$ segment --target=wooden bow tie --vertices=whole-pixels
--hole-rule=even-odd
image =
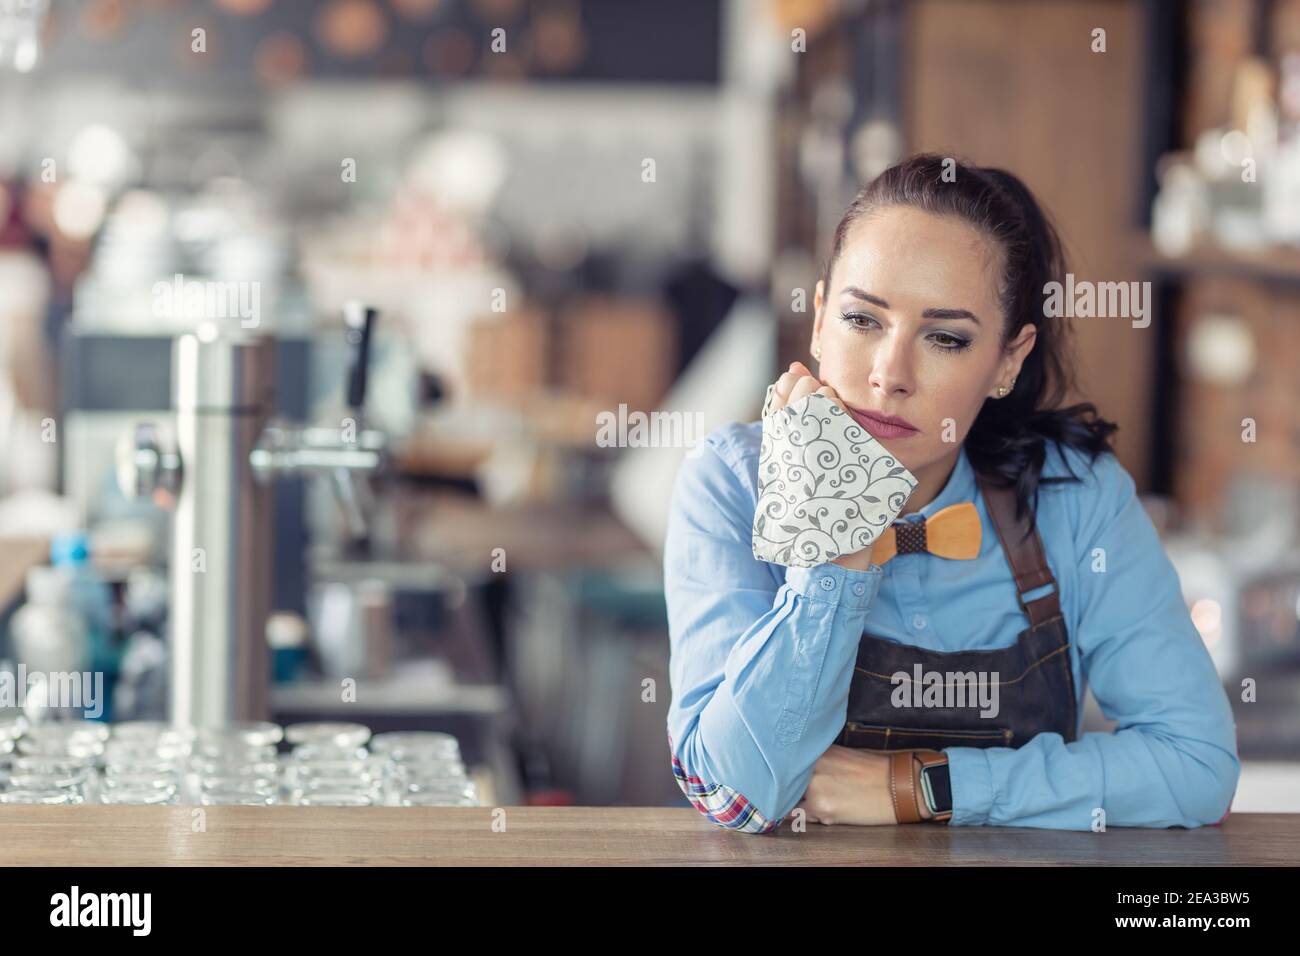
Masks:
[[[975,502],[967,501],[945,507],[928,519],[922,517],[919,522],[896,521],[873,544],[871,563],[882,566],[898,554],[926,552],[950,559],[967,560],[979,555],[982,528]]]

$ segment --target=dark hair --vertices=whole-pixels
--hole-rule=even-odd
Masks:
[[[1005,398],[986,401],[964,441],[973,468],[999,486],[1015,488],[1018,518],[1035,511],[1048,438],[1088,453],[1091,461],[1104,452],[1113,452],[1109,440],[1119,426],[1101,418],[1092,402],[1061,407],[1073,386],[1070,328],[1066,318],[1050,315],[1044,307],[1048,282],[1064,282],[1064,257],[1057,233],[1024,183],[1012,173],[930,154],[917,154],[889,168],[858,192],[840,222],[822,276],[827,299],[832,268],[852,224],[878,208],[908,205],[934,214],[962,219],[992,239],[1002,251],[1000,298],[1005,318],[1002,341],[1004,347],[1030,322],[1038,327],[1035,345],[1023,363],[1011,392]],[[1041,478],[1042,484],[1080,480],[1066,464],[1070,477]]]

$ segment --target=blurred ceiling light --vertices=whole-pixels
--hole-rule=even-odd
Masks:
[[[19,73],[30,73],[38,65],[41,55],[41,31],[47,21],[48,0],[26,0],[26,2],[0,2],[0,69],[11,69]]]
[[[425,19],[438,12],[444,4],[444,0],[390,0],[390,4],[398,15],[408,19]]]
[[[387,35],[388,25],[383,13],[377,5],[369,0],[332,0],[322,10],[317,19],[316,26],[318,35],[325,46],[333,52],[344,57],[360,57],[374,53],[383,43]]]
[[[260,79],[269,86],[280,86],[291,82],[301,77],[305,70],[306,60],[306,50],[304,44],[296,35],[283,31],[268,35],[260,42],[254,56],[255,69]]]
[[[106,210],[106,200],[103,191],[93,184],[72,180],[59,187],[54,200],[53,209],[54,223],[61,233],[71,239],[84,240],[91,238],[102,224]]]
[[[507,173],[507,159],[504,151],[496,139],[486,134],[469,130],[451,130],[434,135],[418,150],[410,168],[410,182],[420,191],[437,199],[448,207],[470,214],[482,214],[490,205],[504,181]]]
[[[11,62],[16,72],[21,73],[30,73],[40,60],[40,47],[38,41],[33,38],[24,38],[15,46]]]
[[[271,4],[271,0],[217,0],[217,5],[229,13],[241,16],[249,16],[261,13]]]
[[[111,127],[101,124],[92,124],[83,128],[74,137],[68,149],[68,171],[75,178],[90,183],[110,187],[119,186],[134,177],[137,164],[132,151],[123,136]]]
[[[1195,376],[1208,383],[1225,386],[1241,385],[1249,379],[1257,364],[1255,342],[1249,325],[1237,315],[1205,315],[1193,322],[1188,341],[1188,360]]]

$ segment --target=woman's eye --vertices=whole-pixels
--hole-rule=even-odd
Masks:
[[[969,341],[947,333],[940,332],[931,337],[931,341],[934,342],[937,348],[944,351],[959,351],[969,346]]]
[[[868,328],[870,323],[874,323],[875,319],[871,316],[860,313],[842,313],[841,319],[850,325],[857,329],[864,330]]]

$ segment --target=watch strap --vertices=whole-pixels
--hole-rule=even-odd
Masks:
[[[920,811],[918,800],[920,799],[918,766],[912,750],[892,752],[889,756],[889,786],[897,823],[917,823],[924,819]]]
[[[922,803],[925,799],[921,779],[922,773],[933,768],[946,767],[948,758],[941,752],[930,750],[906,750],[889,753],[889,786],[897,823],[909,823],[928,822],[922,811]],[[931,808],[927,803],[926,808],[932,810],[931,822],[946,822],[952,815],[951,808]]]
[[[945,754],[932,751],[923,751],[916,754],[919,765],[919,774],[926,776],[929,785],[928,791],[934,802],[927,804],[932,813],[931,822],[946,822],[952,817],[952,802],[948,760]],[[926,787],[920,787],[922,798],[925,799]]]

